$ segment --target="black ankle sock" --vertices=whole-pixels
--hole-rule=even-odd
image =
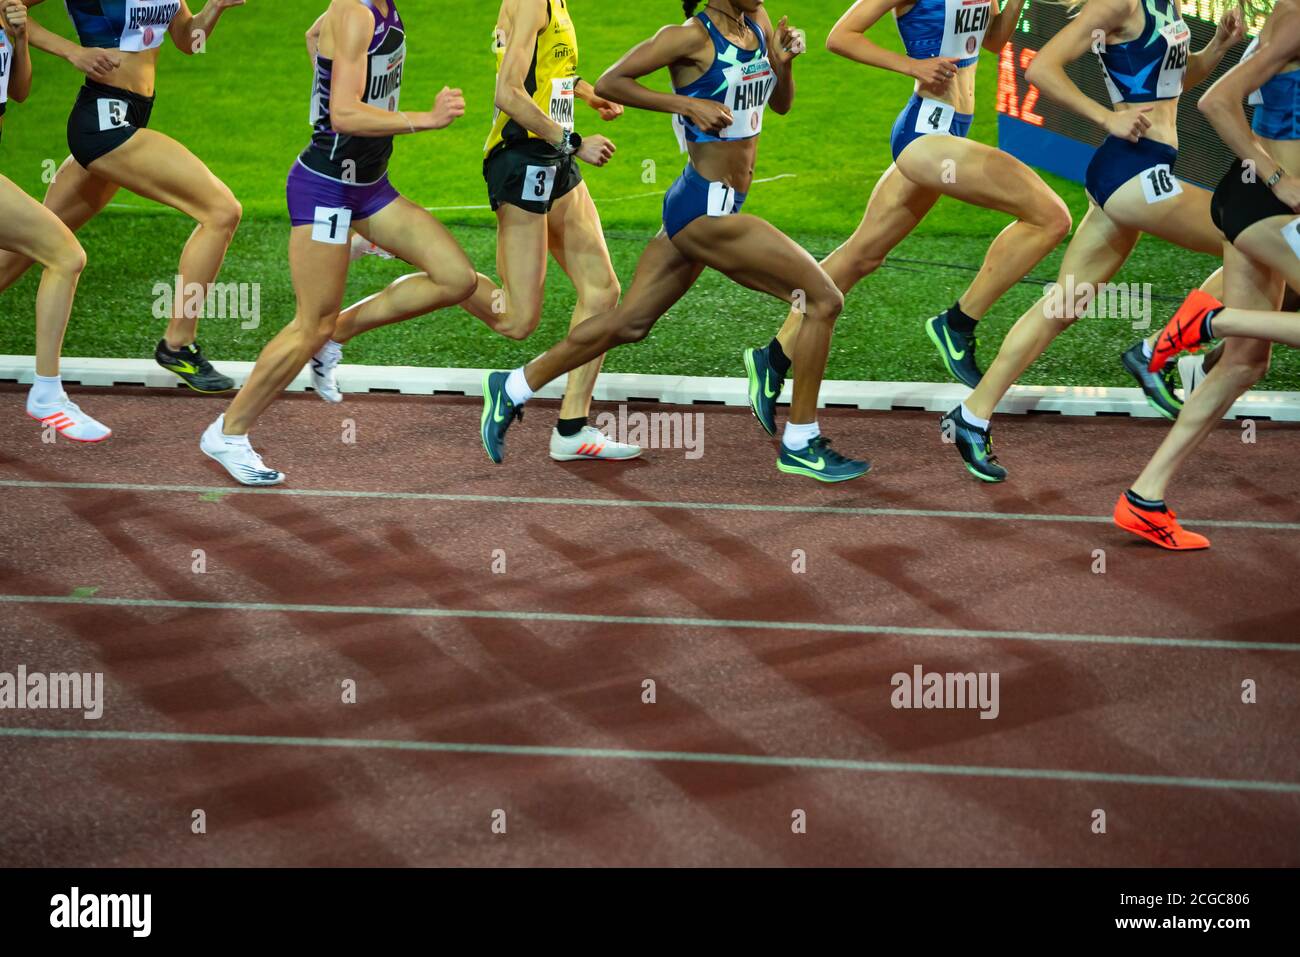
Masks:
[[[1167,511],[1167,506],[1163,499],[1157,500],[1149,500],[1137,495],[1131,488],[1125,491],[1125,498],[1132,504],[1138,507],[1151,511],[1156,511],[1163,512]]]
[[[1211,341],[1214,337],[1212,327],[1212,320],[1218,310],[1209,310],[1206,314],[1202,321],[1201,335],[1202,341]]]
[[[584,427],[588,424],[588,418],[584,416],[573,418],[560,418],[557,422],[557,429],[561,436],[566,437],[570,437],[577,434]]]
[[[955,302],[947,311],[946,316],[948,325],[956,331],[968,335],[974,331],[977,321],[965,313],[961,308],[959,302]]]
[[[791,360],[786,356],[778,339],[774,338],[767,347],[769,361],[778,374],[784,377],[788,374],[791,366]]]

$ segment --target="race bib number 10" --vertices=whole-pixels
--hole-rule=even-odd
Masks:
[[[1173,174],[1168,164],[1161,164],[1144,171],[1140,176],[1146,201],[1150,204],[1165,200],[1181,193],[1182,189],[1180,183]]]

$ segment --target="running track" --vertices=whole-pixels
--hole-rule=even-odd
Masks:
[[[0,671],[104,671],[107,705],[99,722],[66,712],[0,711],[0,865],[796,864],[859,865],[1300,865],[1300,614],[1296,428],[1260,422],[1255,445],[1226,423],[1187,472],[1173,501],[1188,524],[1212,536],[1210,552],[1172,556],[1131,539],[1102,520],[1165,429],[1160,421],[1007,417],[996,436],[1013,481],[987,488],[965,475],[930,414],[827,411],[822,423],[841,449],[870,455],[877,467],[865,480],[831,488],[776,473],[773,448],[746,411],[706,406],[702,459],[663,449],[632,465],[554,464],[544,454],[555,406],[540,402],[512,432],[508,463],[492,467],[480,450],[477,400],[366,395],[332,408],[309,394],[283,398],[255,434],[267,461],[290,475],[285,490],[239,491],[195,443],[224,402],[175,392],[90,389],[74,397],[117,431],[105,446],[43,445],[15,387],[0,387],[0,430]],[[1000,714],[891,708],[891,675],[923,669],[1000,674]],[[1240,703],[1242,680],[1257,682],[1258,704]],[[191,811],[206,812],[207,834],[191,834]],[[1107,812],[1107,833],[1091,833],[1093,809]],[[357,703],[340,702],[344,680],[356,681]],[[807,833],[791,833],[794,810],[807,813]],[[341,442],[345,418],[355,421],[355,444]],[[656,682],[656,703],[642,703],[644,680]],[[494,811],[505,812],[506,834],[491,831]],[[206,573],[193,572],[194,549],[205,551]]]

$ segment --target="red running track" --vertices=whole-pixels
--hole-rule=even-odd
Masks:
[[[225,403],[179,393],[88,390],[77,400],[117,430],[104,446],[45,445],[35,424],[13,413],[0,420],[0,491],[7,534],[0,560],[0,671],[103,671],[106,709],[98,721],[65,711],[1,710],[0,864],[95,865],[327,864],[1295,865],[1300,862],[1300,648],[1294,580],[1300,549],[1293,427],[1260,423],[1254,445],[1225,423],[1182,478],[1174,505],[1215,543],[1210,552],[1174,556],[1138,542],[1101,520],[1163,434],[1163,423],[1122,419],[1005,418],[997,435],[1012,481],[990,488],[967,477],[930,414],[827,411],[822,423],[844,451],[868,453],[877,466],[867,479],[830,488],[775,472],[773,447],[744,410],[696,407],[704,416],[702,458],[662,449],[631,465],[552,463],[544,453],[555,407],[541,402],[512,433],[508,463],[491,466],[477,442],[478,401],[367,396],[333,408],[306,394],[278,402],[254,436],[268,463],[290,474],[286,490],[240,490],[196,449],[197,436]],[[924,671],[997,673],[998,716],[988,721],[974,709],[894,709],[892,675]],[[207,834],[190,833],[193,810],[206,812]],[[1259,689],[1255,705],[1240,700],[1246,679]],[[356,682],[356,703],[342,703],[343,682]],[[1106,812],[1106,834],[1091,829],[1097,809]],[[0,390],[14,410],[22,393]]]

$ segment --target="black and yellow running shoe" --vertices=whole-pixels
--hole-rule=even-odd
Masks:
[[[870,462],[850,459],[830,448],[831,439],[820,435],[811,440],[806,448],[797,451],[789,449],[782,442],[777,468],[784,473],[801,475],[828,483],[843,482],[863,476],[871,470]]]
[[[986,429],[981,429],[967,422],[958,406],[942,417],[940,421],[943,438],[955,446],[969,472],[981,481],[995,483],[1004,481],[1008,473],[993,453],[990,432]]]
[[[1121,355],[1123,367],[1133,376],[1148,402],[1162,417],[1172,420],[1176,419],[1183,406],[1183,402],[1175,395],[1173,378],[1177,364],[1171,359],[1160,372],[1151,372],[1148,368],[1149,359],[1143,349],[1143,341],[1138,341]]]
[[[163,368],[173,373],[190,388],[200,393],[211,394],[228,392],[235,388],[234,380],[216,371],[203,354],[197,341],[174,351],[168,348],[165,340],[160,340],[155,350],[155,360]]]

